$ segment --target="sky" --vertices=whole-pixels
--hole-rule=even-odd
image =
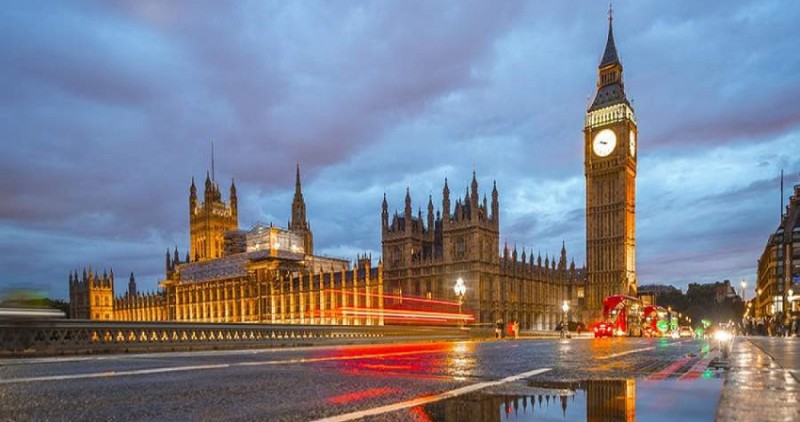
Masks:
[[[439,209],[444,178],[455,194],[466,188],[475,170],[482,195],[496,182],[500,198],[501,244],[552,256],[563,244],[579,266],[585,262],[585,179],[583,165],[583,119],[594,90],[608,29],[608,3],[600,1],[236,1],[27,1],[5,1],[0,12],[0,128],[0,287],[32,286],[46,291],[51,298],[68,298],[68,272],[90,266],[116,272],[116,294],[123,294],[129,272],[135,272],[139,290],[154,290],[164,275],[164,250],[177,246],[183,256],[188,246],[188,191],[193,175],[201,184],[210,166],[212,141],[215,149],[215,177],[226,198],[232,177],[238,188],[240,229],[262,222],[285,226],[289,219],[296,163],[300,168],[316,253],[353,260],[360,252],[380,256],[380,205],[385,192],[391,212],[402,209],[407,187],[415,209],[426,206],[430,194]],[[625,89],[637,114],[639,137],[636,216],[638,284],[663,283],[685,288],[688,283],[747,279],[752,293],[758,259],[780,216],[780,169],[786,170],[786,202],[800,174],[800,1],[637,1],[613,2],[615,43],[624,68]]]

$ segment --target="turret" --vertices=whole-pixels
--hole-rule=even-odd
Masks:
[[[233,179],[232,179],[230,188],[230,192],[229,196],[230,204],[232,215],[237,216],[238,214],[238,201],[235,183]]]
[[[132,271],[130,274],[129,280],[128,291],[128,295],[131,297],[135,297],[137,293],[136,283],[135,280],[134,274]]]
[[[442,212],[442,222],[443,226],[449,225],[448,224],[451,216],[450,212],[450,191],[448,185],[447,179],[446,177],[443,189]]]
[[[169,248],[167,248],[166,253],[165,272],[168,273],[172,271],[173,267],[172,261],[171,260]]]
[[[471,213],[472,209],[471,204],[471,200],[469,196],[469,189],[467,186],[465,189],[465,195],[463,200],[464,210],[463,210],[465,217],[465,219],[470,220],[472,219]]]
[[[477,208],[478,204],[479,197],[478,192],[478,183],[476,177],[476,173],[477,172],[473,171],[473,178],[471,184],[471,195],[470,199],[471,199],[470,203],[471,207],[473,210]]]
[[[491,197],[492,195],[492,200],[491,205],[492,211],[491,219],[494,221],[495,225],[499,225],[499,209],[498,192],[496,186],[496,181],[493,181],[493,187]]]
[[[434,230],[434,207],[432,201],[432,197],[433,196],[429,195],[429,200],[427,212],[428,212],[427,217],[427,227],[429,232],[433,232]]]
[[[210,176],[207,170],[207,177],[205,181],[204,200],[208,202],[209,201],[214,197],[214,191],[213,184],[210,177]]]
[[[190,188],[189,204],[190,210],[190,216],[194,213],[197,207],[197,191],[194,180],[193,176]]]
[[[408,223],[410,220],[412,212],[411,203],[410,190],[407,186],[407,190],[405,200],[404,216],[406,217]]]
[[[289,225],[290,230],[302,233],[304,237],[304,246],[305,254],[309,255],[313,255],[313,236],[308,222],[306,216],[306,205],[303,197],[299,166],[299,163],[296,167],[296,175],[295,192],[292,204],[292,217]]]
[[[381,220],[383,229],[388,229],[388,203],[386,198],[386,194],[384,193],[382,204]]]

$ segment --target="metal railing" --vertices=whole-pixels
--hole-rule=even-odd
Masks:
[[[301,345],[361,343],[399,341],[406,339],[456,339],[469,337],[471,331],[452,327],[372,326],[291,325],[139,322],[96,322],[81,320],[38,320],[34,321],[0,321],[0,356],[32,356],[78,354],[174,351],[255,348]]]

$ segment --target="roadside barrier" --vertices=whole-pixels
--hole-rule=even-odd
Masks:
[[[456,327],[386,326],[357,326],[244,324],[135,322],[97,322],[81,320],[38,320],[19,322],[0,321],[0,357],[79,354],[174,351],[254,348],[328,344],[344,344],[401,341],[409,339],[465,339],[470,337],[470,330]]]

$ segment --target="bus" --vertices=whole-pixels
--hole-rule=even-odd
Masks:
[[[66,315],[64,311],[58,309],[54,309],[49,306],[52,302],[47,299],[44,291],[31,288],[9,288],[0,290],[0,321],[5,320],[19,320],[42,319],[65,318]]]
[[[625,295],[613,295],[606,298],[603,303],[603,320],[599,323],[595,325],[593,329],[595,337],[630,336],[637,336],[641,337],[643,335],[642,320],[642,302],[637,298]]]
[[[667,314],[667,310],[660,306],[652,305],[644,306],[643,315],[643,325],[644,335],[650,337],[662,337],[666,331],[668,327]]]

